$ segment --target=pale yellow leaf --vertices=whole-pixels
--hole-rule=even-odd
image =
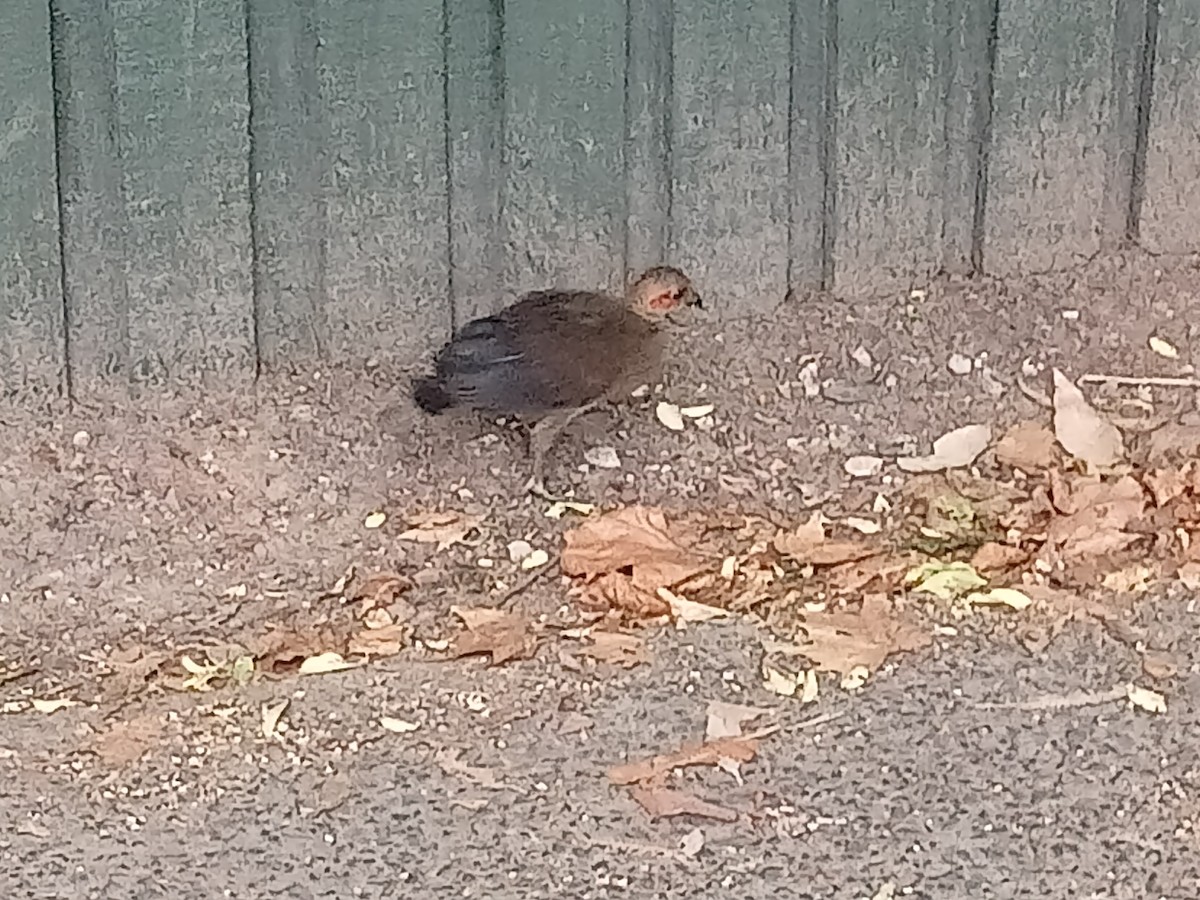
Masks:
[[[419,724],[387,716],[380,716],[379,723],[382,728],[393,733],[402,734],[413,733],[419,729]]]
[[[291,701],[286,698],[271,704],[264,704],[261,708],[261,732],[264,738],[271,739],[277,735],[280,719]]]
[[[1054,431],[1059,444],[1074,457],[1095,466],[1111,466],[1121,461],[1125,455],[1123,437],[1120,431],[1093,409],[1077,386],[1063,375],[1058,369],[1053,369],[1054,389],[1053,399],[1054,413]]]
[[[382,512],[376,511],[367,515],[364,520],[364,527],[368,529],[378,529],[386,522],[386,514]]]
[[[1155,336],[1151,336],[1148,341],[1150,349],[1157,354],[1165,358],[1174,360],[1178,358],[1178,350],[1170,343],[1161,337]]]
[[[656,594],[669,605],[674,619],[685,622],[701,622],[730,616],[729,611],[724,609],[692,601],[675,594],[665,587],[659,587]]]
[[[677,431],[682,431],[685,427],[680,407],[666,401],[660,401],[656,407],[655,414],[660,423],[670,430]]]
[[[32,707],[38,712],[46,714],[52,714],[60,710],[73,707],[80,705],[78,701],[66,698],[45,699],[33,698],[31,702]]]
[[[338,653],[330,651],[306,658],[299,667],[299,674],[306,675],[326,674],[358,667],[363,663],[347,661]]]
[[[1150,689],[1131,684],[1127,688],[1127,698],[1135,706],[1153,714],[1164,714],[1167,709],[1166,700],[1163,695]]]

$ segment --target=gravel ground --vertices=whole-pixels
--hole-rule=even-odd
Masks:
[[[401,373],[383,367],[364,372],[316,372],[260,385],[257,397],[149,398],[137,410],[0,411],[0,897],[447,897],[1194,898],[1200,895],[1200,659],[1196,594],[1167,581],[1138,596],[1123,641],[1094,621],[1073,622],[1047,645],[1030,648],[1011,614],[980,614],[918,653],[894,656],[856,693],[828,681],[810,705],[769,694],[759,674],[759,632],[750,619],[645,630],[653,661],[629,670],[571,661],[552,640],[532,659],[493,667],[476,658],[447,662],[414,648],[335,675],[262,677],[207,692],[181,691],[156,673],[191,648],[244,644],[273,623],[327,623],[342,603],[338,582],[347,572],[399,571],[415,584],[406,596],[418,636],[450,636],[458,628],[449,608],[511,601],[515,609],[550,622],[571,619],[573,598],[554,574],[509,595],[524,577],[505,549],[516,538],[555,554],[572,519],[553,520],[519,490],[526,474],[521,438],[510,428],[472,418],[424,420],[404,402]],[[558,445],[550,485],[587,501],[759,515],[781,523],[858,511],[896,482],[848,480],[842,464],[852,454],[923,452],[932,438],[970,420],[1001,426],[1048,414],[1016,383],[1023,359],[1070,373],[1189,376],[1200,339],[1200,274],[1194,261],[1135,257],[1015,282],[938,282],[908,296],[805,301],[770,321],[699,322],[677,337],[682,350],[667,383],[631,406],[582,418]],[[739,772],[690,768],[681,780],[692,793],[738,811],[737,821],[649,817],[606,769],[702,740],[710,700],[776,708],[781,728]],[[1197,390],[1099,387],[1088,392],[1105,409],[1187,423],[1200,413]],[[483,514],[477,536],[445,549],[397,539],[407,515],[429,508]],[[1143,680],[1145,648],[1171,655],[1176,672],[1153,683],[1169,700],[1165,716],[1080,696]],[[668,432],[652,412],[662,397],[682,405],[714,404],[712,422]],[[584,451],[601,444],[618,450],[619,470],[584,465]],[[264,737],[262,709],[286,700],[279,727]],[[815,357],[822,396],[806,397],[803,369]],[[1174,361],[1147,349],[1153,335],[1179,348]],[[416,726],[403,734],[380,727],[381,716]],[[953,354],[972,361],[969,375],[950,371]],[[383,528],[363,528],[373,511],[387,513]]]

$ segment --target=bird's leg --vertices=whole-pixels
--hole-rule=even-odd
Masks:
[[[531,458],[531,477],[524,487],[527,492],[551,502],[561,499],[550,494],[545,487],[544,476],[545,458],[560,434],[577,418],[595,408],[598,404],[594,402],[581,407],[548,414],[529,429],[529,446]]]

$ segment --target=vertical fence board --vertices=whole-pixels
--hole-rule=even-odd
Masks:
[[[51,5],[56,112],[58,127],[58,161],[69,374],[73,396],[84,400],[127,395],[129,368],[129,315],[125,263],[126,221],[120,171],[116,95],[116,69],[112,22],[108,4],[87,0],[53,0]]]
[[[1000,8],[991,149],[989,154],[984,262],[990,273],[1007,275],[1067,266],[1098,251],[1104,224],[1108,159],[1106,155],[1114,126],[1112,92],[1114,12],[1112,2],[1097,4],[1056,0],[1003,0]]]
[[[126,243],[132,377],[137,381],[208,384],[250,379],[254,371],[253,320],[249,218],[245,15],[240,0],[111,0],[115,36],[120,153],[129,233]]]
[[[5,171],[0,183],[0,311],[0,398],[24,402],[60,393],[64,387],[65,351],[58,221],[49,11],[46,4],[18,4],[0,17],[0,135],[0,157]]]
[[[443,77],[443,10],[441,0],[406,0],[384,4],[375,0],[345,0],[321,7],[319,60],[322,92],[329,126],[327,206],[328,226],[328,267],[326,275],[331,350],[340,358],[359,359],[383,356],[408,357],[447,334],[451,321],[448,250],[449,230],[446,173],[446,115]]]
[[[1156,252],[1200,252],[1200,67],[1200,5],[1192,0],[1161,0],[1153,94],[1149,127],[1140,236],[1144,244]]]
[[[616,289],[621,286],[625,219],[622,148],[624,129],[625,3],[620,0],[565,0],[551,4],[535,0],[507,0],[505,5],[506,141],[506,178],[503,219],[507,253],[504,282],[510,291],[553,285]]]
[[[445,23],[446,86],[450,224],[450,292],[455,327],[478,316],[492,314],[501,306],[502,237],[499,229],[503,172],[504,79],[502,0],[443,0]]]
[[[942,270],[963,275],[979,268],[983,231],[981,188],[984,175],[984,150],[990,128],[991,104],[990,92],[991,76],[989,57],[995,0],[937,0],[935,12],[935,62],[939,71],[944,112],[944,125],[939,166],[934,170],[942,191],[941,235],[938,250]]]
[[[833,99],[832,67],[835,53],[833,27],[837,15],[835,0],[791,0],[791,62],[789,104],[788,175],[789,224],[788,231],[788,290],[794,294],[823,289],[829,286],[830,275],[833,201],[830,181],[826,176],[833,149],[834,131],[831,106]]]
[[[834,279],[839,289],[855,293],[898,291],[920,284],[944,266],[964,270],[969,267],[978,151],[971,157],[970,142],[975,121],[973,103],[980,93],[974,61],[986,57],[986,20],[978,14],[978,3],[948,5],[945,0],[900,0],[884,6],[869,0],[840,0],[838,30],[838,105],[836,175],[837,186]]]
[[[702,294],[719,309],[737,315],[771,309],[786,296],[788,260],[788,156],[791,18],[788,0],[768,0],[750,5],[731,4],[722,0],[679,0],[675,6],[673,152],[675,166],[672,235],[676,258],[695,278]]]
[[[327,357],[328,331],[325,291],[325,223],[322,192],[323,152],[325,128],[317,69],[317,37],[313,0],[247,0],[250,87],[250,142],[251,220],[254,249],[255,319],[259,365],[267,369],[287,370]]]
[[[627,215],[624,255],[625,276],[628,281],[647,268],[667,261],[672,209],[672,137],[670,128],[673,98],[672,53],[674,23],[672,5],[654,0],[628,0],[626,26],[626,108],[624,153],[626,205]]]

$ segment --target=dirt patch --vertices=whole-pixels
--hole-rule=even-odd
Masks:
[[[1067,828],[1083,846],[1125,848],[1111,896],[1192,896],[1196,772],[1171,768],[1178,794],[1158,792],[1164,773],[1136,756],[1160,739],[1175,748],[1196,716],[1193,587],[1154,588],[1121,638],[1095,622],[1055,637],[1052,652],[995,617],[969,621],[907,662],[884,662],[861,694],[824,693],[815,710],[849,717],[758,750],[762,776],[725,795],[721,770],[690,773],[687,790],[724,810],[755,810],[749,831],[719,820],[705,827],[708,852],[677,845],[696,820],[671,816],[672,826],[640,819],[632,800],[603,786],[608,766],[672,750],[705,732],[690,691],[765,704],[763,664],[788,676],[785,658],[767,659],[745,625],[696,625],[563,661],[556,649],[508,666],[436,661],[437,648],[385,657],[329,678],[286,675],[237,687],[238,655],[275,630],[349,627],[341,641],[393,614],[422,635],[459,626],[449,610],[506,605],[538,628],[568,627],[566,582],[522,565],[532,551],[546,551],[550,570],[578,514],[547,517],[547,504],[520,493],[527,474],[521,437],[510,427],[471,418],[425,420],[406,403],[407,373],[379,369],[265,381],[253,397],[158,398],[132,410],[0,413],[0,627],[4,701],[69,699],[82,706],[7,714],[1,761],[27,800],[46,792],[54,809],[84,831],[119,816],[164,828],[187,797],[189,828],[209,829],[180,858],[191,866],[265,806],[288,810],[284,855],[319,860],[372,896],[403,871],[436,893],[470,860],[531,895],[591,896],[554,869],[553,829],[560,827],[591,892],[607,877],[673,897],[671,884],[714,885],[733,875],[709,851],[738,855],[750,894],[803,875],[821,896],[872,896],[890,880],[937,897],[976,889],[955,867],[960,854],[1047,895],[1102,885],[1019,831],[1092,801],[1106,816],[1143,791],[1125,823],[1094,838],[1080,819]],[[682,518],[697,511],[797,527],[818,507],[831,518],[863,517],[888,481],[847,475],[848,458],[928,454],[933,439],[968,422],[987,422],[998,436],[1016,421],[1050,417],[1035,395],[1050,390],[1049,371],[1190,378],[1200,331],[1200,275],[1189,260],[1102,259],[1080,270],[1007,283],[943,281],[897,296],[845,301],[818,298],[780,310],[774,319],[699,324],[677,338],[681,349],[667,383],[629,406],[580,419],[555,450],[550,486],[602,507],[641,504]],[[1173,683],[1167,718],[1121,716],[1122,738],[1094,708],[976,710],[969,703],[1113,689],[1113,682]],[[1175,387],[1096,385],[1088,396],[1103,412],[1141,428],[1194,421],[1200,390]],[[987,759],[993,752],[1054,782],[1049,800],[1025,780],[971,816],[1007,815],[1009,842],[998,848],[962,810],[964,787],[993,792]],[[363,818],[389,789],[420,811],[413,851],[389,873],[363,854],[382,826]],[[213,693],[174,692],[157,675],[193,647],[209,648],[224,668]],[[377,573],[397,573],[407,584],[384,602],[366,604],[354,586]],[[654,414],[662,400],[683,407],[713,406],[712,414],[669,431]],[[11,861],[37,858],[46,812],[28,815]],[[405,529],[444,527],[448,512],[475,523],[447,540],[400,540]],[[800,867],[786,846],[804,835],[836,864]],[[319,834],[324,822],[353,848],[341,861]],[[797,728],[813,709],[791,700],[780,726]],[[77,853],[111,853],[112,846],[68,833]],[[586,463],[586,451],[612,447],[619,469]],[[291,891],[300,875],[285,869],[271,875],[270,891]],[[1098,787],[1103,766],[1121,766],[1121,789]],[[115,869],[106,876],[110,897],[135,889]],[[528,649],[524,633],[503,632],[498,647]],[[1155,682],[1137,644],[1160,652]],[[544,818],[547,823],[504,838],[511,823]],[[961,778],[941,767],[936,753],[955,755]],[[252,855],[237,857],[242,874],[261,872]],[[292,701],[268,729],[264,709]],[[1178,351],[1171,359],[1149,345],[1154,336]],[[1039,745],[1021,728],[1039,714]],[[902,848],[925,843],[933,864]],[[876,863],[857,869],[865,839]],[[328,647],[293,647],[296,660]]]

